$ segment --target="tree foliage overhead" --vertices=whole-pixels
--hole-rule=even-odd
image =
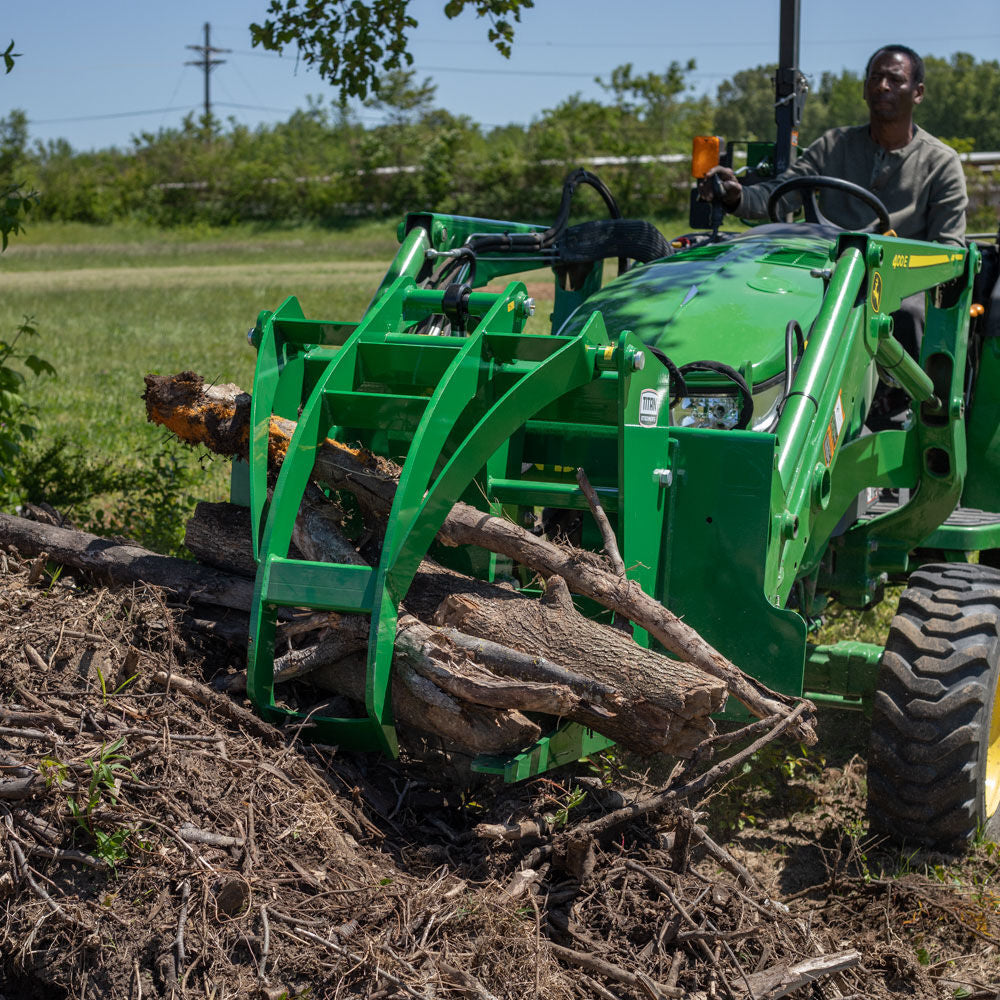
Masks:
[[[408,32],[419,24],[409,11],[413,0],[270,0],[266,19],[250,26],[252,42],[268,50],[280,52],[293,44],[302,62],[317,69],[323,79],[338,88],[341,100],[351,98],[366,99],[371,92],[379,92],[380,77],[413,64],[408,48]],[[519,22],[522,9],[532,8],[534,0],[447,0],[443,11],[449,19],[459,16],[467,7],[490,22],[488,38],[502,55],[509,57],[514,35],[514,23]]]

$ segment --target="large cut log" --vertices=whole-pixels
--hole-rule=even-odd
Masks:
[[[635,583],[604,568],[603,561],[581,550],[571,551],[533,535],[517,525],[457,502],[448,514],[437,538],[446,544],[479,546],[509,557],[546,577],[560,576],[574,593],[587,596],[644,628],[675,656],[725,683],[727,690],[759,718],[788,714],[797,703],[746,674]],[[147,418],[168,428],[184,442],[203,445],[216,453],[247,457],[250,424],[250,396],[234,385],[206,385],[201,377],[191,371],[174,376],[145,376]],[[327,439],[317,451],[313,478],[334,489],[350,491],[367,510],[386,516],[397,486],[398,466],[370,453]],[[273,467],[281,464],[295,428],[295,423],[272,415],[269,430],[269,457]],[[810,743],[816,742],[813,714],[806,712],[794,730],[796,737]]]
[[[397,633],[393,675],[393,710],[398,723],[441,737],[453,745],[478,754],[515,751],[535,741],[543,731],[522,712],[544,713],[578,721],[643,754],[666,752],[685,756],[712,731],[710,715],[721,708],[725,698],[724,685],[682,664],[665,672],[662,657],[641,649],[618,630],[590,623],[569,606],[556,608],[550,622],[544,611],[533,617],[526,608],[518,615],[533,631],[520,637],[527,656],[511,648],[465,635],[455,628],[435,629],[411,616],[403,616]],[[154,582],[180,601],[219,605],[246,613],[253,595],[250,581],[188,561],[159,556],[133,544],[113,542],[87,533],[0,514],[0,546],[14,545],[24,557],[45,553],[56,562],[112,583]],[[275,661],[276,681],[305,676],[324,689],[364,702],[365,666],[357,657],[367,646],[368,620],[362,616],[317,615],[282,625],[289,636],[320,628],[320,640],[287,651]],[[517,607],[543,604],[426,562],[417,577],[415,606],[428,618],[444,600],[460,595],[470,602],[501,602],[504,616]],[[643,690],[619,690],[616,676],[572,669],[590,656],[601,632],[605,660],[631,661],[650,680]],[[206,509],[226,559],[245,565],[245,554],[231,530],[243,515],[214,505]],[[575,646],[564,637],[575,632],[589,637],[587,645]],[[552,625],[557,620],[565,627],[562,636]]]
[[[396,652],[405,649],[418,672],[464,701],[562,716],[584,724],[643,754],[667,751],[683,756],[708,734],[708,717],[723,706],[724,685],[698,670],[639,647],[628,634],[586,618],[575,609],[561,578],[550,577],[543,601],[528,599],[516,591],[476,580],[425,559],[404,604],[414,615],[396,636]],[[200,558],[216,561],[218,552],[239,568],[251,562],[249,512],[228,504],[200,503],[187,525],[186,540]],[[285,680],[310,674],[364,647],[369,619],[362,616],[340,616],[337,627],[316,644],[282,654],[275,662],[275,678]],[[331,561],[358,561],[358,555],[313,498],[306,524],[311,535],[324,537],[319,555]],[[572,701],[552,699],[551,686],[575,693]],[[470,629],[458,624],[458,608],[480,612],[469,617]],[[434,632],[419,622],[419,618],[452,627]],[[439,659],[448,661],[445,674],[435,666]],[[477,679],[487,672],[492,676],[480,688]],[[517,683],[501,684],[496,674]]]

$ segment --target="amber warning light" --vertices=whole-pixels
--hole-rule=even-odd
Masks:
[[[705,177],[708,171],[720,163],[720,158],[725,150],[725,142],[720,136],[696,136],[693,140],[692,165],[692,176],[699,179]]]

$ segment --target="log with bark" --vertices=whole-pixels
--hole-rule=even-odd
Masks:
[[[502,607],[502,614],[525,622],[518,649],[478,637],[489,630],[478,624],[476,637],[453,627],[436,627],[403,613],[396,636],[392,698],[395,718],[400,724],[442,737],[455,747],[475,753],[501,753],[524,748],[544,734],[541,727],[524,713],[542,713],[581,722],[641,753],[689,754],[712,730],[710,715],[723,705],[726,690],[718,681],[639,647],[617,629],[590,622],[574,610],[560,581],[551,580],[548,599],[539,602],[425,561],[415,581],[413,608],[429,619],[445,601],[465,600],[472,607]],[[28,558],[41,555],[107,583],[154,583],[191,610],[194,623],[213,623],[213,606],[239,619],[230,629],[246,639],[252,590],[250,581],[234,572],[155,554],[132,543],[104,539],[79,531],[0,514],[0,547],[12,546]],[[291,615],[280,624],[279,633],[298,644],[275,659],[275,679],[280,682],[306,677],[319,688],[363,702],[368,619],[358,615]],[[232,528],[245,526],[246,512],[228,505],[200,504],[187,535],[201,551],[211,533],[216,563],[247,568],[248,531],[238,535]],[[583,673],[576,667],[600,648],[602,657]],[[632,684],[621,664],[649,683]]]
[[[453,545],[476,545],[506,556],[548,578],[558,575],[572,592],[588,597],[645,629],[674,656],[722,682],[730,694],[745,705],[757,718],[788,714],[798,702],[772,690],[743,672],[691,628],[643,591],[637,584],[609,570],[603,559],[583,550],[562,548],[502,518],[493,517],[463,503],[455,503],[438,534],[438,541]],[[193,371],[171,376],[147,376],[145,396],[148,419],[169,428],[180,439],[220,454],[246,457],[250,425],[250,396],[235,385],[208,385]],[[350,491],[365,510],[383,517],[388,514],[398,481],[399,467],[375,455],[328,439],[318,448],[313,477],[330,489]],[[273,470],[280,466],[295,428],[295,423],[272,415],[269,430],[269,460]],[[796,737],[811,744],[815,741],[814,714],[807,711],[793,731]]]

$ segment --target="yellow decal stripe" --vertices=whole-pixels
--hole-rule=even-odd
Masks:
[[[941,254],[937,255],[930,255],[920,256],[910,255],[908,267],[912,268],[919,268],[933,266],[947,263],[956,258],[952,255],[948,254]]]

